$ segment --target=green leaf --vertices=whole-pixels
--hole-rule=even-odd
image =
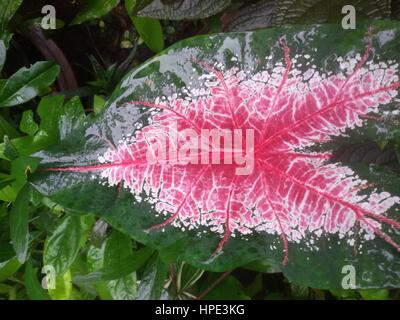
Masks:
[[[360,290],[358,291],[361,296],[364,300],[388,300],[389,298],[389,291],[386,289],[381,289],[379,290]]]
[[[10,212],[10,232],[12,243],[18,259],[22,264],[27,258],[28,253],[29,237],[29,231],[28,227],[29,221],[29,203],[30,187],[27,183],[19,192]]]
[[[10,277],[16,273],[21,266],[22,265],[18,260],[16,257],[13,258],[7,261],[3,262],[0,263],[0,282],[1,282],[8,279]]]
[[[0,74],[2,70],[6,59],[6,54],[7,48],[6,48],[4,40],[0,40]]]
[[[38,158],[23,156],[21,156],[11,162],[11,173],[12,175],[15,179],[17,184],[22,185],[27,181],[28,174],[33,173],[39,165],[40,159]]]
[[[34,267],[33,264],[32,260],[29,260],[26,265],[24,275],[24,282],[26,289],[26,291],[30,299],[35,300],[48,300],[49,298],[48,294],[47,294],[46,290],[43,289],[42,286],[37,277],[37,268]]]
[[[119,279],[109,281],[107,284],[108,289],[113,300],[132,300],[136,298],[137,291],[137,287],[136,280],[137,282],[136,273],[133,273],[129,275]]]
[[[14,160],[19,157],[19,153],[13,142],[10,141],[8,137],[9,136],[4,136],[3,150],[4,158],[7,160]]]
[[[118,231],[114,230],[109,237],[106,242],[104,257],[104,268],[111,270],[119,270],[121,262],[127,259],[133,258],[132,253],[132,246],[131,239]]]
[[[16,300],[17,292],[16,293],[16,288],[13,286],[8,285],[0,283],[0,294],[7,294],[9,298],[9,300]]]
[[[104,107],[106,102],[104,98],[102,96],[96,95],[94,97],[93,105],[94,113],[96,114],[100,113],[100,112]]]
[[[15,251],[14,253],[13,246],[10,244],[2,244],[0,248],[0,263],[4,262],[9,260],[15,256]]]
[[[358,297],[357,291],[356,290],[346,289],[332,289],[334,290],[330,290],[330,293],[336,297],[336,298],[346,300],[356,300]]]
[[[109,274],[118,274],[122,277],[111,280],[99,280],[95,283],[97,291],[102,299],[127,300],[131,300],[135,298],[137,289],[136,280],[136,271],[131,269],[127,272],[132,271],[130,274],[126,274],[125,268],[121,268],[121,264],[125,264],[126,261],[132,261],[137,260],[137,255],[132,253],[132,243],[130,239],[119,232],[114,230],[108,238],[101,248],[91,247],[88,252],[88,262],[90,271],[94,274],[103,270],[108,270]]]
[[[21,135],[15,127],[8,121],[2,116],[0,116],[0,136],[3,137],[6,135],[11,139],[18,137]]]
[[[34,136],[26,136],[13,139],[0,145],[0,158],[8,159],[12,156],[17,157],[19,154],[28,156],[45,148],[50,146],[72,132],[77,135],[77,140],[85,138],[80,135],[85,117],[84,111],[81,103],[78,97],[72,98],[63,106],[63,96],[56,96],[54,97],[46,97],[42,99],[38,107],[38,113],[41,119],[39,130]]]
[[[12,159],[19,156],[19,155],[28,156],[45,148],[51,146],[51,142],[48,135],[44,131],[40,131],[34,136],[27,136],[21,137],[6,141],[2,144],[0,144],[0,158],[8,160]]]
[[[40,102],[38,106],[37,112],[41,119],[40,125],[40,129],[46,132],[49,137],[53,140],[57,141],[58,133],[59,133],[58,129],[58,125],[60,117],[63,111],[64,97],[62,96],[56,96],[52,97],[44,97]]]
[[[17,194],[24,186],[27,182],[29,174],[34,172],[38,166],[40,159],[38,158],[24,156],[20,156],[11,162],[11,176],[13,180],[9,188],[12,189],[13,196],[11,196],[11,201],[14,201]]]
[[[6,61],[7,50],[8,48],[13,35],[7,32],[3,33],[0,32],[0,75]],[[0,89],[4,86],[5,82],[5,80],[4,79],[0,79]]]
[[[167,276],[168,266],[156,255],[149,261],[145,268],[138,290],[138,294],[137,299],[142,300],[159,300],[162,294],[165,282]]]
[[[89,0],[89,1],[85,8],[83,8],[73,20],[71,23],[73,25],[78,24],[100,18],[104,16],[110,12],[114,8],[119,4],[120,0]]]
[[[67,271],[74,261],[78,253],[81,243],[82,236],[81,221],[80,216],[71,214],[67,214],[61,221],[51,236],[46,239],[44,251],[44,265],[48,265],[53,266],[57,275],[62,275]]]
[[[15,13],[21,4],[23,0],[0,0],[0,9],[1,7],[0,16],[0,36],[6,29],[9,21]]]
[[[50,296],[53,300],[68,300],[71,298],[72,290],[72,275],[69,269],[64,274],[60,275],[57,275],[55,281],[55,288],[48,289],[48,292]]]
[[[120,279],[131,274],[136,271],[146,263],[153,253],[153,249],[145,247],[138,250],[131,255],[119,260],[119,266],[117,266],[117,262],[114,262],[115,265],[110,268],[102,268],[101,270],[90,273],[86,275],[80,276],[76,276],[74,279],[75,282],[80,283],[98,281],[111,280]]]
[[[159,21],[155,19],[143,17],[136,17],[132,16],[131,18],[136,29],[140,36],[148,47],[154,52],[157,53],[164,49],[164,40],[163,33],[161,25]]]
[[[40,90],[46,88],[53,83],[58,74],[60,69],[59,66],[51,62],[38,62],[29,68],[30,69],[24,67],[18,71],[8,79],[6,83],[0,92],[0,107],[8,107],[18,105],[26,102],[37,96]]]
[[[23,112],[22,117],[20,124],[20,130],[25,133],[31,136],[32,136],[37,132],[39,128],[37,124],[34,119],[33,111],[31,110],[27,110]]]

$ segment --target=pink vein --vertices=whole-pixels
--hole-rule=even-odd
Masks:
[[[230,233],[231,233],[229,223],[230,225],[230,213],[231,201],[236,182],[237,175],[232,180],[229,194],[226,212],[225,230],[224,234],[223,239],[219,242],[217,247],[212,255],[213,256],[222,250],[226,241],[229,239]]]
[[[280,43],[283,47],[284,51],[285,67],[286,67],[280,84],[276,93],[271,107],[270,107],[261,132],[261,136],[264,136],[266,130],[268,125],[268,120],[275,107],[277,99],[285,84],[292,65],[292,62],[290,58],[290,49],[282,40]]]
[[[282,266],[286,266],[289,260],[288,253],[288,241],[280,220],[277,214],[277,213],[274,212],[274,215],[275,219],[278,223],[279,228],[281,233],[280,235],[283,243],[284,250],[284,256],[282,262]],[[266,180],[265,174],[263,171],[263,176],[262,183],[264,191],[265,197],[267,201],[273,210],[275,211],[275,206],[271,201],[267,193],[267,185],[268,185],[265,180]]]
[[[317,189],[308,183],[301,181],[294,177],[281,170],[276,167],[265,162],[261,162],[273,172],[274,172],[298,185],[302,188],[315,193],[333,202],[337,202],[343,206],[348,207],[356,213],[358,219],[364,218],[359,214],[361,213],[368,216],[372,217],[378,220],[386,223],[390,225],[395,228],[400,229],[400,223],[384,216],[373,213],[354,204],[348,202],[340,198],[331,195]]]
[[[368,60],[369,54],[372,49],[372,36],[370,32],[368,32],[368,45],[365,50],[362,58],[357,64],[354,70],[353,71],[346,79],[336,94],[334,101],[336,102],[340,95],[343,89],[347,84],[361,68],[366,62]]]
[[[331,110],[332,108],[340,106],[352,100],[359,99],[368,96],[374,95],[378,93],[390,90],[400,88],[400,82],[396,82],[391,85],[374,90],[363,93],[355,96],[350,99],[348,99],[338,102],[334,102],[323,108],[308,115],[289,125],[284,127],[272,135],[266,140],[264,142],[257,146],[256,151],[282,135],[288,132],[292,129],[315,117],[325,113]],[[353,112],[357,112],[354,109]]]
[[[232,102],[230,98],[230,91],[227,85],[223,74],[218,70],[204,61],[201,61],[195,60],[195,62],[212,72],[216,77],[222,86],[226,94],[226,98],[228,102],[229,107],[229,111],[233,121],[236,128],[239,128],[235,114],[234,110],[233,109]]]
[[[196,131],[199,135],[201,131],[199,127],[192,121],[188,118],[182,114],[178,112],[172,108],[169,107],[164,105],[157,104],[144,101],[130,101],[132,102],[128,102],[128,104],[134,104],[141,105],[145,107],[162,109],[163,110],[169,111],[180,117],[190,124]]]
[[[185,197],[174,214],[168,218],[168,219],[161,223],[153,226],[145,230],[146,231],[150,231],[156,229],[162,228],[171,223],[179,216],[179,214],[192,190],[196,185],[199,181],[205,172],[210,166],[209,164],[208,166],[204,167],[196,176],[191,185],[189,190],[186,194]]]

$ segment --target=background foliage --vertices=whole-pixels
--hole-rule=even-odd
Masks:
[[[222,273],[207,272],[167,257],[127,237],[90,213],[79,216],[71,214],[30,187],[29,177],[38,167],[39,161],[33,154],[58,142],[60,131],[76,129],[69,123],[80,123],[100,112],[116,86],[127,72],[173,43],[195,35],[234,31],[244,31],[286,24],[340,22],[342,16],[339,10],[343,4],[354,4],[359,10],[358,19],[399,19],[400,7],[393,1],[360,0],[348,1],[304,0],[264,1],[132,0],[44,1],[0,0],[0,178],[0,299],[7,299],[400,299],[400,290],[321,290],[300,286],[285,279],[277,266],[267,261],[255,261],[239,268]],[[394,181],[399,176],[400,138],[398,125],[385,135],[369,137],[376,153],[370,164],[390,166]],[[57,29],[45,31],[38,24],[42,20],[41,8],[46,4],[53,4],[57,10]],[[343,162],[350,162],[368,152],[355,142],[339,155]],[[46,274],[52,276],[46,265],[55,266],[55,289],[44,289],[41,281]]]

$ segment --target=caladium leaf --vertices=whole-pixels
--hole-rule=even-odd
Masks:
[[[222,271],[257,260],[268,260],[279,265],[289,279],[301,285],[323,288],[341,288],[345,270],[354,270],[355,287],[399,287],[400,249],[398,208],[400,191],[392,186],[389,193],[376,184],[370,186],[350,168],[331,159],[333,153],[310,151],[310,147],[316,147],[342,135],[345,131],[363,125],[366,116],[392,108],[400,86],[397,59],[400,25],[394,22],[375,22],[350,33],[335,25],[278,28],[247,33],[223,34],[185,40],[128,74],[114,93],[102,113],[92,120],[63,126],[76,129],[63,132],[57,145],[37,155],[43,159],[41,172],[36,172],[32,184],[42,193],[71,211],[95,213],[116,228],[137,240],[159,250],[162,257],[175,258],[209,270]]]

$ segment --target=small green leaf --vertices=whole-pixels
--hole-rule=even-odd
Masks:
[[[138,17],[130,16],[136,29],[140,36],[148,47],[151,50],[156,53],[161,52],[164,48],[164,40],[163,31],[160,23],[157,19],[142,17]]]
[[[6,48],[5,44],[3,40],[0,40],[0,72],[1,72],[5,62],[6,58]]]
[[[16,288],[12,286],[0,283],[0,294],[7,294],[9,298],[9,300],[16,300]]]
[[[136,274],[134,271],[133,273],[120,279],[112,280],[107,283],[107,287],[112,299],[115,300],[132,300],[136,298],[137,290],[136,278]]]
[[[0,34],[2,34],[6,29],[7,25],[9,21],[15,13],[21,4],[23,0],[0,0],[0,9],[1,7],[0,16]]]
[[[63,110],[62,108],[64,103],[64,96],[54,96],[52,97],[44,97],[40,102],[38,106],[37,112],[41,118],[40,129],[46,132],[50,138],[58,135],[58,121],[61,114]]]
[[[12,147],[14,154],[13,153],[14,158],[20,155],[28,156],[49,146],[51,142],[48,135],[44,131],[40,131],[34,136],[26,136],[13,139],[0,145],[0,157],[7,160],[14,159],[9,157],[12,156],[10,147]]]
[[[37,96],[41,90],[47,87],[54,82],[60,70],[59,66],[49,61],[44,62],[37,62],[30,68],[22,68],[9,78],[0,92],[0,107],[8,107],[18,105],[26,102]]]
[[[114,229],[109,238],[107,239],[105,248],[104,257],[104,267],[108,270],[118,270],[120,266],[120,262],[128,258],[133,258],[132,253],[132,246],[131,239],[127,236]]]
[[[28,179],[28,175],[34,172],[39,165],[40,159],[32,157],[24,156],[20,156],[11,162],[11,176],[14,180],[10,186],[14,192],[16,196],[26,183]],[[14,201],[15,197],[11,199]]]
[[[81,103],[78,97],[72,98],[63,106],[64,99],[63,96],[55,96],[53,97],[46,97],[42,99],[38,107],[38,113],[41,119],[39,129],[34,136],[26,136],[13,139],[0,145],[0,158],[9,160],[11,155],[12,155],[10,147],[13,147],[15,158],[19,154],[28,156],[45,148],[48,147],[58,141],[61,131],[64,135],[73,132],[79,135],[78,125],[81,125],[85,118],[85,114]]]
[[[16,257],[13,258],[7,261],[3,262],[0,263],[0,282],[1,282],[7,279],[18,271],[18,270],[21,266],[21,264]]]
[[[13,188],[9,185],[0,190],[0,200],[7,202],[11,202],[15,201],[17,194]]]
[[[20,130],[25,133],[31,136],[33,136],[38,130],[38,126],[34,119],[33,112],[32,110],[27,110],[23,112],[22,117],[20,124]]]
[[[21,156],[11,162],[11,174],[16,180],[17,184],[21,185],[25,183],[27,180],[28,174],[33,173],[37,168],[39,164],[40,160],[39,158],[23,156]]]
[[[100,270],[92,272],[86,275],[81,276],[77,276],[73,279],[76,283],[80,283],[98,281],[113,280],[122,278],[128,275],[142,267],[151,256],[154,250],[148,247],[144,247],[134,252],[133,254],[120,259],[116,262],[109,264],[109,268],[103,268]]]
[[[93,105],[94,113],[97,114],[103,109],[106,103],[105,99],[101,96],[99,95],[95,95],[93,100]]]
[[[69,269],[64,274],[60,275],[57,275],[55,281],[55,288],[53,289],[49,289],[48,292],[51,298],[55,300],[68,300],[71,298],[72,288],[72,275]]]
[[[360,290],[358,291],[361,296],[364,300],[385,300],[389,299],[389,291],[386,289],[378,289],[376,290]]]
[[[9,136],[4,136],[4,140],[2,153],[3,153],[6,160],[12,160],[16,159],[19,155],[19,153],[13,142],[10,141],[8,137]]]
[[[79,12],[77,16],[73,20],[71,23],[73,25],[80,24],[84,22],[100,18],[107,14],[119,4],[120,0],[89,0],[89,1],[85,8]]]
[[[348,300],[354,300],[358,298],[357,292],[356,290],[346,289],[333,289],[329,291],[332,295],[339,299]]]
[[[29,199],[30,187],[27,183],[21,190],[18,194],[10,212],[10,232],[12,243],[18,259],[21,263],[25,262],[28,254],[29,234],[28,224],[29,222]]]
[[[90,247],[88,254],[88,263],[90,271],[99,271],[105,268],[112,272],[116,273],[121,272],[121,266],[124,262],[122,261],[135,260],[135,257],[132,253],[132,243],[130,238],[115,230],[114,230],[108,238],[101,248]],[[118,279],[105,281],[98,281],[95,285],[101,299],[130,300],[135,299],[137,287],[136,284],[136,272],[132,271],[129,275],[125,275],[125,270],[122,277]]]
[[[2,138],[5,134],[6,135],[11,139],[18,137],[21,135],[15,127],[8,121],[2,116],[0,116],[0,135]]]
[[[80,216],[69,214],[64,217],[52,235],[45,240],[44,257],[44,265],[50,265],[54,267],[57,275],[62,275],[67,271],[74,261],[78,253],[80,247],[82,234]]]
[[[24,281],[26,289],[26,291],[30,299],[37,300],[47,300],[50,298],[49,297],[47,293],[42,287],[37,277],[37,268],[34,268],[32,261],[33,260],[29,260],[26,265],[25,270],[24,277]]]
[[[160,258],[158,255],[152,258],[147,264],[142,278],[138,290],[138,300],[157,300],[161,297],[167,275],[168,267]]]
[[[14,257],[15,254],[13,248],[11,244],[1,244],[0,249],[0,263],[7,261]]]

